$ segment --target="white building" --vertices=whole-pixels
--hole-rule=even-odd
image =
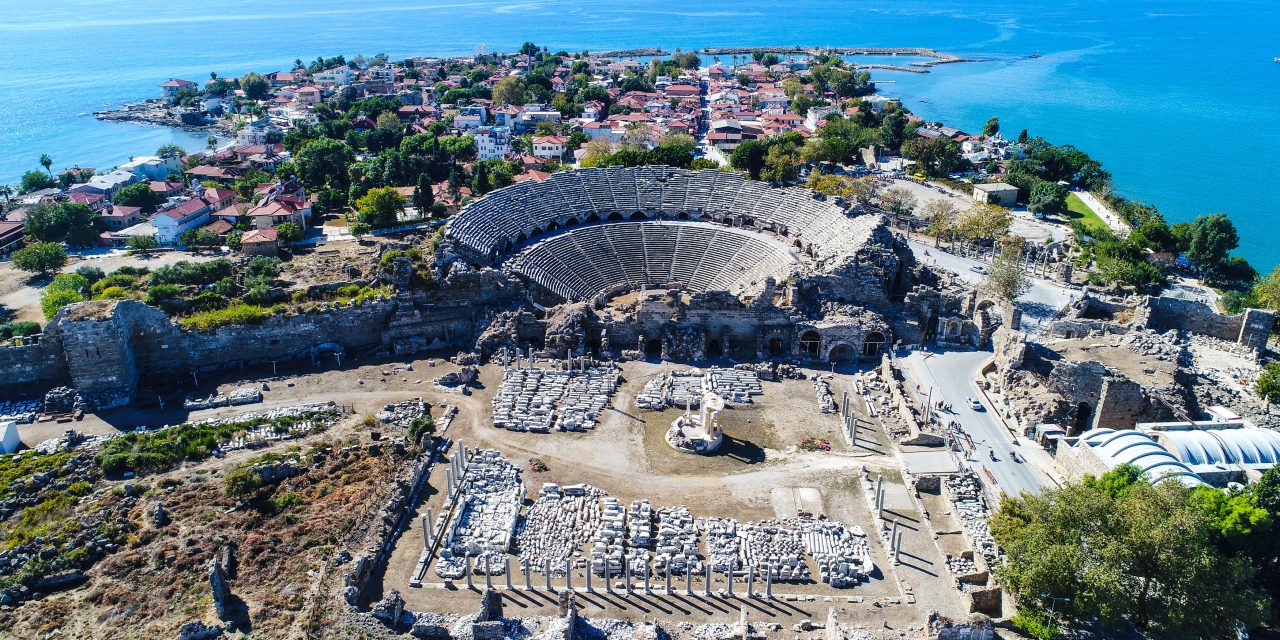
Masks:
[[[477,156],[481,161],[505,156],[511,152],[511,130],[507,127],[498,127],[481,127],[474,130],[471,135],[475,141],[477,149]]]
[[[532,139],[533,147],[533,154],[539,157],[559,160],[564,154],[567,140],[564,136],[536,136]]]
[[[340,66],[315,73],[313,78],[316,83],[325,86],[346,85],[353,81],[355,77],[354,73],[346,66]]]
[[[485,107],[481,105],[468,105],[459,107],[458,112],[454,118],[454,126],[460,129],[470,129],[482,126],[486,123],[487,117],[487,111]]]
[[[118,169],[104,174],[94,175],[85,183],[74,185],[67,191],[74,192],[85,192],[102,194],[109,199],[120,189],[138,181],[138,177],[128,171]]]
[[[181,172],[182,168],[181,158],[176,157],[139,156],[121,165],[117,170],[129,172],[140,181],[164,180],[170,175]]]

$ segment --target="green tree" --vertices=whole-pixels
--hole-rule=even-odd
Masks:
[[[1230,251],[1239,246],[1239,238],[1235,226],[1223,212],[1198,216],[1191,225],[1186,258],[1209,279],[1226,263]]]
[[[302,239],[303,235],[303,230],[297,223],[289,221],[282,223],[276,228],[278,240],[282,243],[286,244],[295,242]]]
[[[38,171],[28,171],[23,174],[20,180],[19,187],[19,194],[26,194],[31,193],[56,186],[57,182],[50,176]]]
[[[129,252],[134,254],[141,253],[146,253],[157,248],[158,243],[155,235],[134,235],[129,237],[126,243],[126,247]]]
[[[900,149],[905,139],[905,133],[907,121],[905,114],[899,108],[887,112],[882,120],[879,131],[880,144],[886,148],[896,150]]]
[[[270,84],[262,74],[255,72],[251,72],[240,78],[240,87],[244,92],[246,97],[252,100],[264,100],[270,95]]]
[[[247,466],[237,466],[224,475],[224,494],[229,497],[243,499],[257,492],[263,485],[261,474]]]
[[[983,130],[983,136],[993,136],[999,133],[1000,125],[998,117],[991,117],[985,124]]]
[[[120,188],[112,198],[114,204],[141,208],[144,213],[153,213],[163,201],[160,195],[153,190],[145,183],[139,183]]]
[[[749,140],[743,142],[735,148],[730,157],[730,164],[733,168],[747,172],[752,179],[759,180],[761,176],[761,171],[764,169],[768,148],[761,140]]]
[[[13,186],[9,184],[0,184],[0,197],[4,198],[6,204],[11,203],[11,199],[14,194],[15,190]]]
[[[1153,485],[1135,468],[1125,465],[1103,476],[1049,490],[1040,495],[1006,499],[992,520],[992,535],[1006,555],[995,571],[1003,584],[1015,597],[1022,612],[1045,612],[1049,597],[1068,596],[1070,601],[1059,601],[1055,611],[1061,619],[1101,624],[1114,630],[1134,625],[1151,638],[1232,638],[1237,620],[1252,629],[1264,618],[1269,600],[1251,584],[1254,568],[1246,556],[1225,551],[1219,544],[1220,529],[1217,517],[1202,508],[1193,490],[1174,480]]]
[[[525,101],[525,85],[517,76],[506,76],[497,82],[492,89],[492,99],[495,104],[501,104],[522,105]]]
[[[884,208],[898,215],[905,215],[911,213],[917,205],[917,199],[907,190],[900,187],[894,187],[883,192],[880,196],[881,203]]]
[[[419,212],[419,216],[424,218],[430,216],[434,202],[434,185],[429,174],[423,172],[419,177],[416,185],[413,197],[413,203],[415,207]]]
[[[789,148],[783,145],[772,145],[766,154],[765,163],[760,176],[767,181],[773,182],[788,183],[794,181],[798,176],[802,162],[793,148]]]
[[[1030,289],[1031,283],[1021,266],[1021,259],[1023,244],[1020,237],[1015,240],[1012,237],[1002,244],[1001,251],[993,262],[986,277],[985,287],[1001,299],[1011,303]]]
[[[1280,403],[1280,363],[1273,362],[1267,364],[1255,383],[1255,391],[1259,397],[1273,404]]]
[[[345,192],[349,179],[348,168],[355,159],[350,147],[338,140],[325,138],[310,142],[304,146],[297,158],[299,176],[305,184],[315,187],[329,185]]]
[[[62,268],[68,261],[64,248],[60,243],[52,242],[40,242],[26,247],[13,253],[12,260],[15,267],[21,270],[41,274],[45,274]]]
[[[916,161],[926,175],[933,176],[944,176],[957,170],[963,161],[959,144],[948,138],[927,138],[918,136],[906,141],[903,145],[902,151],[908,158]]]
[[[93,244],[97,239],[96,222],[98,217],[87,205],[69,202],[45,202],[38,205],[29,212],[25,222],[27,233],[38,240],[45,242],[65,241],[70,244],[83,245]]]
[[[1028,209],[1035,213],[1050,213],[1065,210],[1068,192],[1065,187],[1055,182],[1041,181],[1032,188],[1029,199]]]
[[[367,194],[357,200],[356,208],[362,221],[374,227],[387,227],[395,225],[398,221],[405,208],[407,203],[404,197],[391,187],[371,189]]]
[[[39,164],[44,167],[47,173],[49,178],[52,179],[53,175],[51,171],[51,167],[53,162],[51,158],[48,154],[42,154],[39,159]]]
[[[355,220],[348,223],[348,229],[353,236],[358,240],[362,240],[364,236],[368,234],[371,230],[371,226],[367,223],[359,220]]]
[[[170,143],[163,145],[156,150],[156,155],[162,158],[180,158],[186,156],[187,154],[186,150],[179,145]]]
[[[960,213],[956,220],[956,232],[970,242],[975,242],[981,240],[996,240],[1006,235],[1011,227],[1013,217],[1009,210],[995,205],[975,203]]]

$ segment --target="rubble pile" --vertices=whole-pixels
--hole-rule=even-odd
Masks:
[[[261,389],[254,387],[240,387],[227,394],[216,393],[202,398],[188,398],[184,400],[184,409],[188,411],[206,409],[216,407],[233,406],[260,403],[263,397]]]
[[[85,410],[86,406],[84,401],[78,393],[70,387],[61,386],[50,389],[46,394],[43,401],[44,411],[48,413],[71,413],[78,410]]]
[[[810,578],[808,567],[804,560],[805,548],[804,542],[800,534],[785,523],[777,520],[768,520],[757,523],[753,522],[747,523],[738,528],[738,536],[740,540],[742,564],[746,566],[756,566],[762,576],[772,572],[774,581],[804,581]]]
[[[442,390],[449,391],[458,390],[473,382],[479,376],[479,370],[477,366],[471,364],[465,365],[454,371],[445,374],[432,380],[433,387]]]
[[[540,491],[537,499],[527,511],[522,521],[518,539],[520,557],[531,565],[532,570],[542,572],[549,560],[553,575],[562,575],[566,561],[574,557],[581,545],[589,541],[600,520],[599,498],[604,494],[597,488],[581,485],[571,485],[563,488],[553,483],[546,483]]]
[[[435,571],[441,578],[460,578],[466,573],[469,558],[476,558],[476,563],[472,570],[480,572],[489,571],[494,574],[500,574],[507,549],[511,546],[520,510],[526,495],[519,468],[508,461],[497,450],[477,450],[467,464],[456,514],[447,532],[446,543],[441,550]]]
[[[1155,358],[1162,361],[1177,362],[1182,351],[1182,341],[1176,331],[1171,330],[1162,335],[1151,331],[1135,331],[1119,339],[1119,344],[1139,355]]]
[[[701,520],[700,527],[704,532],[705,538],[707,562],[711,565],[712,570],[721,573],[727,573],[739,570],[739,548],[738,521],[733,519],[709,517]]]
[[[699,408],[703,393],[711,391],[730,401],[741,403],[753,402],[752,398],[763,393],[759,376],[752,370],[711,367],[705,371],[694,369],[667,372],[647,382],[642,390],[636,397],[636,406],[644,409],[661,410],[671,406],[678,409]]]
[[[625,510],[616,498],[606,496],[601,499],[602,504],[599,522],[592,538],[591,569],[597,576],[611,575],[619,575],[622,571],[622,564],[625,552],[624,541],[626,532],[625,523]]]
[[[803,380],[806,376],[799,368],[791,364],[775,362],[760,362],[756,363],[741,363],[734,365],[735,370],[755,372],[760,379],[771,381],[780,381],[786,379]]]
[[[626,540],[628,561],[633,575],[643,571],[649,557],[648,551],[653,545],[653,511],[650,501],[646,499],[632,500],[627,512],[627,536]]]
[[[807,553],[813,557],[817,564],[821,581],[835,588],[843,588],[856,586],[868,578],[874,566],[866,534],[859,525],[847,526],[835,521],[801,518],[791,521],[804,542]]]
[[[701,571],[701,565],[698,547],[698,530],[694,525],[694,521],[688,509],[682,506],[659,509],[657,515],[657,535],[655,549],[654,567],[658,571],[664,571],[669,564],[673,574],[684,574],[689,567],[696,571]]]
[[[33,422],[37,413],[42,412],[43,404],[42,400],[6,400],[0,402],[0,420],[6,420],[11,419],[22,424],[27,424]]]
[[[818,405],[821,413],[837,413],[836,401],[830,389],[830,375],[825,376],[817,376],[813,378],[812,383],[815,389],[817,395]]]
[[[946,558],[946,566],[951,573],[962,576],[977,573],[978,569],[972,558],[951,556],[949,554]]]
[[[956,515],[959,519],[971,545],[987,560],[988,565],[993,565],[998,556],[998,552],[990,531],[988,522],[990,514],[977,477],[972,474],[946,476],[944,480],[948,495],[953,503]]]
[[[377,418],[384,423],[407,428],[414,419],[427,415],[432,406],[419,398],[395,403],[384,405],[383,409],[376,414]]]
[[[508,430],[546,433],[555,428],[562,431],[586,431],[594,428],[600,414],[617,388],[619,377],[616,369],[609,367],[591,367],[584,370],[528,369],[506,368],[502,385],[492,402],[494,426]]]

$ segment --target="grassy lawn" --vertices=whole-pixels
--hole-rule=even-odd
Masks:
[[[1070,221],[1078,221],[1092,233],[1110,230],[1107,224],[1096,214],[1073,192],[1068,194],[1067,201],[1067,210],[1060,213]]]

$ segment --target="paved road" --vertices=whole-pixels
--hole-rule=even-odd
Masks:
[[[1076,291],[1048,280],[1032,278],[1030,290],[1016,301],[1022,312],[1022,329],[1033,337],[1039,335],[1062,308],[1078,295]],[[973,285],[982,285],[986,275],[973,271],[971,267],[985,264],[979,261],[954,255],[935,249],[931,245],[912,240],[909,244],[918,260],[926,264],[935,265],[956,273],[964,281]]]
[[[1009,431],[988,406],[978,412],[970,408],[966,398],[975,397],[983,402],[983,397],[973,384],[979,369],[991,356],[991,352],[977,351],[948,351],[940,353],[927,353],[918,351],[904,358],[908,373],[920,386],[922,397],[927,396],[931,387],[933,400],[941,399],[950,404],[952,413],[941,413],[940,418],[957,420],[973,442],[974,448],[971,457],[971,465],[983,475],[982,468],[989,469],[998,486],[1008,495],[1017,495],[1024,492],[1038,494],[1045,486],[1052,486],[1051,480],[1027,459],[1030,452],[1032,461],[1040,458],[1032,443],[1020,437],[1015,445]],[[1017,462],[1009,453],[1013,451],[1019,452]],[[995,451],[995,460],[989,455]]]

